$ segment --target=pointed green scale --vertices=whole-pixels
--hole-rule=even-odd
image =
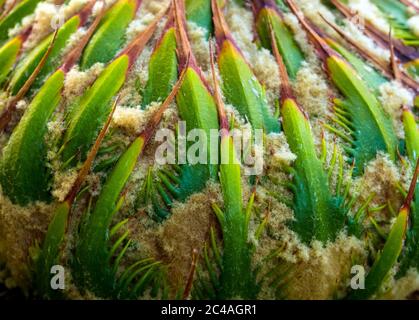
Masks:
[[[241,182],[241,169],[235,153],[233,140],[229,135],[221,137],[221,155],[228,155],[228,162],[220,164],[220,181],[222,189],[224,201],[224,212],[222,221],[223,243],[222,265],[219,283],[220,290],[218,299],[232,299],[236,298],[249,299],[255,299],[258,291],[255,274],[252,268],[252,249],[248,237],[248,226],[246,213],[243,209],[243,202]]]
[[[61,99],[61,92],[64,82],[64,71],[58,70],[46,81],[44,85],[29,105],[27,110],[12,134],[6,146],[3,151],[3,155],[0,166],[0,181],[5,195],[9,197],[12,202],[22,205],[37,201],[50,201],[49,186],[49,171],[46,165],[47,159],[47,149],[45,139],[45,135],[47,132],[47,123],[56,107]]]
[[[111,297],[115,293],[116,285],[116,273],[109,265],[108,259],[110,251],[109,243],[110,237],[109,231],[113,217],[116,212],[118,202],[122,192],[131,174],[144,147],[145,140],[140,136],[132,144],[126,152],[121,157],[112,172],[108,177],[103,187],[94,209],[84,222],[80,232],[78,241],[75,250],[75,256],[73,265],[75,280],[81,287],[88,288],[95,293],[103,297]]]
[[[398,275],[399,277],[405,275],[409,268],[415,268],[419,271],[419,182],[416,185],[415,197],[411,215],[411,223],[407,233],[406,241],[404,251],[400,262],[401,262]],[[407,109],[403,111],[403,119],[405,134],[407,153],[408,157],[412,164],[414,166],[419,156],[419,128],[416,122],[415,117],[411,111]]]
[[[417,225],[417,221],[418,213],[415,207],[419,198],[418,195],[419,191],[417,179],[419,172],[419,162],[416,157],[419,150],[417,144],[418,144],[419,132],[413,116],[408,110],[405,110],[403,115],[406,132],[406,143],[408,151],[408,155],[413,158],[415,168],[413,177],[406,200],[400,210],[387,238],[383,248],[378,254],[365,280],[365,290],[353,290],[348,297],[350,299],[368,299],[379,293],[381,288],[390,275],[390,271],[395,267],[401,256],[401,262],[398,277],[403,276],[410,267],[417,267],[419,254],[418,233],[419,229]],[[409,218],[411,218],[411,225],[409,228]]]
[[[38,4],[42,0],[21,0],[0,22],[0,43],[8,39],[8,31],[14,27],[18,24],[27,16],[28,16],[34,12]]]
[[[344,200],[337,187],[337,195],[333,195],[329,183],[329,173],[325,170],[323,161],[318,158],[314,138],[308,117],[304,113],[302,108],[297,104],[284,61],[279,51],[276,39],[271,32],[272,49],[278,65],[281,82],[281,111],[283,130],[291,150],[297,157],[292,169],[292,179],[291,190],[294,196],[293,200],[294,218],[291,222],[291,227],[300,237],[302,241],[308,244],[315,239],[323,242],[334,241],[345,224],[348,209],[344,204]]]
[[[346,62],[337,56],[332,56],[327,58],[326,62],[330,77],[333,82],[346,98],[349,104],[347,111],[350,115],[352,120],[352,124],[355,129],[354,154],[355,163],[356,167],[355,174],[360,174],[363,172],[365,165],[376,157],[377,152],[382,151],[388,154],[391,160],[395,161],[396,155],[397,140],[390,117],[387,115],[377,99],[366,85]]]
[[[279,13],[277,8],[273,1],[257,0],[258,6],[262,6],[256,16],[256,27],[262,46],[272,51],[270,36],[270,24],[272,27],[272,31],[275,36],[278,49],[284,61],[289,75],[292,80],[295,80],[298,72],[305,58],[302,51],[295,40],[292,32],[288,26],[287,26]]]
[[[3,84],[15,63],[19,53],[22,46],[22,40],[19,36],[12,39],[5,44],[0,48],[0,61],[2,62],[0,66],[0,86]]]
[[[63,139],[62,160],[66,162],[76,156],[73,163],[75,163],[79,160],[83,161],[94,140],[94,138],[97,134],[111,110],[111,100],[117,93],[125,82],[130,59],[126,55],[122,55],[108,66],[99,76],[92,86],[86,91],[71,111],[68,120],[68,128]]]
[[[329,45],[337,52],[348,61],[361,77],[364,81],[364,82],[370,84],[368,85],[374,89],[375,94],[378,94],[380,86],[388,81],[383,75],[374,68],[352,53],[335,41],[329,38],[325,39]]]
[[[295,221],[292,222],[292,229],[296,231],[304,242],[309,243],[314,238],[323,242],[334,240],[338,232],[342,229],[345,219],[345,215],[338,199],[332,196],[327,175],[323,167],[323,163],[319,159],[316,153],[316,148],[309,122],[297,105],[293,99],[287,99],[282,103],[281,112],[284,132],[287,138],[291,150],[297,157],[294,165],[295,173],[293,179],[293,183],[296,189],[294,193],[294,209]]]
[[[268,133],[280,131],[279,122],[270,112],[268,103],[262,86],[257,79],[239,51],[229,40],[224,41],[218,57],[218,64],[221,76],[223,80],[222,86],[223,92],[227,102],[235,106],[241,115],[247,118],[254,129],[263,129]]]
[[[216,0],[213,3],[215,33],[218,47],[218,63],[220,75],[222,79],[222,89],[227,102],[235,107],[243,117],[249,121],[254,130],[261,129],[268,133],[280,131],[279,121],[272,114],[266,98],[265,91],[253,72],[251,68],[233,39],[222,12]]]
[[[52,290],[51,285],[51,267],[60,263],[61,247],[65,236],[65,232],[67,228],[67,224],[68,218],[71,208],[70,204],[67,202],[63,202],[58,204],[54,212],[54,216],[49,225],[44,241],[45,245],[36,258],[35,267],[36,272],[34,276],[34,283],[38,294],[43,296],[41,298],[62,298],[62,293],[58,290]]]
[[[177,107],[181,119],[186,125],[186,136],[194,129],[204,130],[205,134],[207,153],[207,159],[206,164],[188,164],[188,159],[179,158],[180,170],[175,193],[176,200],[183,202],[191,195],[203,190],[209,179],[217,179],[218,166],[210,164],[210,156],[211,152],[210,147],[211,129],[219,130],[216,106],[207,84],[202,75],[201,71],[191,50],[185,24],[186,23],[184,1],[174,1],[173,12],[174,29],[176,30],[177,59],[179,66],[189,63],[184,73],[185,75],[178,93],[176,97]],[[165,196],[164,192],[160,192],[163,199],[167,203],[172,201]],[[188,142],[186,152],[193,143]]]
[[[377,153],[381,151],[388,154],[391,160],[396,161],[396,150],[398,143],[391,119],[385,111],[375,95],[366,82],[360,77],[352,66],[341,56],[328,45],[324,39],[317,34],[309,24],[296,5],[293,0],[287,0],[287,3],[307,32],[316,48],[330,79],[347,101],[340,106],[348,115],[346,120],[350,122],[352,131],[350,135],[345,136],[351,145],[351,150],[347,151],[355,164],[354,175],[361,175],[364,171],[365,166],[372,160],[376,158]]]
[[[173,26],[166,31],[152,55],[149,64],[149,78],[143,94],[142,106],[144,108],[153,102],[165,100],[169,94],[173,85],[176,81],[178,76],[178,63],[176,53],[176,46],[177,48],[175,31]]]
[[[106,14],[99,25],[97,30],[85,50],[82,57],[81,64],[81,68],[85,70],[89,68],[96,63],[107,63],[111,60],[124,44],[126,29],[135,16],[140,1],[136,0],[118,0]]]
[[[194,129],[201,129],[205,131],[207,139],[208,159],[210,154],[210,129],[219,130],[216,106],[213,98],[200,76],[194,68],[188,67],[184,80],[177,96],[177,104],[179,113],[182,120],[186,122],[186,132],[188,133]],[[217,166],[209,164],[208,165],[198,164],[191,166],[187,165],[183,166],[182,180],[178,188],[182,191],[179,197],[179,201],[184,201],[188,196],[197,192],[203,189],[210,178],[217,179]]]
[[[29,105],[23,116],[13,131],[9,140],[3,151],[0,168],[0,182],[2,186],[4,194],[9,197],[12,202],[23,205],[38,201],[50,201],[51,196],[49,191],[50,173],[47,167],[47,156],[46,135],[48,131],[48,123],[55,109],[61,100],[65,75],[77,61],[81,51],[93,32],[97,25],[101,16],[97,16],[95,20],[91,25],[81,41],[82,45],[75,51],[70,52],[66,58],[65,63],[52,74],[44,83]]]
[[[241,168],[240,162],[237,157],[234,142],[229,129],[229,121],[226,114],[224,103],[219,92],[219,85],[216,76],[214,59],[211,55],[211,67],[214,90],[214,100],[216,104],[221,132],[221,136],[219,149],[221,162],[219,168],[220,181],[224,202],[224,212],[214,204],[213,208],[219,221],[222,232],[222,251],[217,248],[216,241],[212,236],[212,248],[219,274],[215,277],[210,274],[215,274],[211,269],[211,264],[207,262],[207,266],[211,281],[215,290],[214,299],[255,299],[259,290],[256,279],[256,273],[252,265],[252,256],[254,252],[254,247],[249,240],[249,224],[254,195],[251,196],[248,207],[244,211],[243,204],[243,198]],[[208,262],[208,256],[205,248],[204,257]]]
[[[80,26],[81,21],[80,17],[77,15],[67,21],[59,30],[56,36],[54,44],[45,64],[31,87],[33,91],[40,88],[48,75],[54,71],[60,64],[60,55],[65,47],[71,35],[75,33]],[[17,66],[10,81],[11,94],[16,95],[19,90],[20,90],[39,64],[51,43],[53,36],[52,34],[45,38],[20,61]]]
[[[419,129],[415,119],[414,113],[407,109],[403,111],[403,120],[405,135],[406,142],[407,154],[411,162],[414,164],[419,157]]]

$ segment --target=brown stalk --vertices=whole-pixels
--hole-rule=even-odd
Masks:
[[[234,45],[234,42],[232,38],[230,33],[229,28],[226,23],[220,8],[218,4],[217,0],[211,0],[211,3],[213,15],[213,20],[215,27],[215,36],[220,50],[221,48],[221,44],[226,40],[230,40]]]
[[[168,10],[167,19],[166,25],[165,25],[162,33],[160,37],[157,41],[154,47],[153,53],[159,48],[165,36],[167,31],[172,28],[174,28],[174,22],[175,18],[174,17],[174,12],[173,7],[174,6],[170,5]]]
[[[77,15],[80,17],[80,25],[82,25],[86,24],[92,12],[94,6],[96,2],[95,0],[90,0],[81,10]],[[103,0],[99,0],[103,3],[103,5],[102,9],[104,9],[105,5],[104,1]]]
[[[320,14],[323,20],[337,33],[346,41],[355,48],[357,53],[363,57],[364,59],[369,61],[389,79],[394,79],[394,75],[393,71],[390,67],[390,65],[380,60],[372,53],[352,39],[339,27],[333,23],[329,21],[323,16]],[[399,69],[399,73],[400,81],[407,86],[412,89],[418,92],[418,83],[408,75]]]
[[[96,30],[99,24],[105,13],[105,5],[103,5],[101,10],[99,14],[95,18],[95,19],[88,29],[85,35],[81,39],[75,48],[70,52],[65,61],[59,69],[60,69],[65,73],[69,72],[70,70],[76,63],[80,57],[85,47],[88,43]]]
[[[380,60],[375,57],[372,53],[348,36],[340,27],[326,19],[320,12],[319,14],[324,21],[337,33],[346,41],[356,49],[358,53],[366,59],[372,61],[374,65],[375,65],[389,77],[391,77],[391,72],[386,64],[384,63]]]
[[[281,99],[282,103],[287,99],[294,99],[293,96],[293,92],[290,83],[289,77],[282,57],[278,49],[276,40],[271,23],[269,23],[270,36],[271,40],[271,44],[274,55],[275,58],[278,65],[280,77],[281,79]]]
[[[401,77],[401,73],[397,62],[397,58],[395,55],[395,50],[392,35],[392,30],[391,29],[389,33],[389,37],[390,57],[390,66],[392,70],[393,76],[395,80],[400,81]]]
[[[192,258],[191,265],[187,282],[183,295],[183,300],[187,300],[189,298],[192,288],[195,274],[197,265],[198,257],[198,251],[195,247],[192,252]]]
[[[129,59],[129,66],[128,70],[131,69],[135,62],[136,58],[139,54],[144,48],[153,35],[161,19],[165,16],[168,11],[169,7],[162,10],[153,21],[144,31],[139,34],[119,56],[126,55]]]

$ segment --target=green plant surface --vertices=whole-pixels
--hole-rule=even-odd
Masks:
[[[293,99],[287,99],[282,102],[281,109],[283,128],[292,152],[298,157],[293,167],[294,171],[293,184],[295,188],[294,195],[294,210],[295,220],[292,224],[292,228],[298,233],[304,242],[309,243],[313,238],[325,242],[336,239],[337,234],[343,227],[345,219],[345,213],[338,199],[334,198],[330,190],[327,174],[323,168],[323,164],[317,156],[313,137],[308,120]]]
[[[127,72],[129,65],[129,58],[125,55],[123,55],[107,66],[94,83],[83,95],[77,105],[73,106],[68,118],[68,126],[62,144],[63,146],[61,152],[63,162],[67,162],[73,159],[72,163],[76,164],[79,160],[83,161],[93,142],[94,137],[111,110],[111,100],[118,92],[125,82]]]
[[[0,43],[4,42],[8,37],[8,31],[14,27],[22,21],[24,17],[28,16],[34,12],[38,4],[42,0],[23,0],[18,3],[6,16],[1,19],[0,24]]]
[[[111,229],[111,224],[114,217],[118,212],[124,200],[123,191],[129,179],[133,172],[138,160],[160,121],[163,113],[177,94],[184,77],[181,75],[179,80],[168,97],[145,129],[132,143],[120,158],[105,182],[92,212],[88,212],[83,221],[75,251],[75,255],[73,265],[76,281],[81,288],[87,289],[102,297],[127,298],[135,298],[143,294],[150,281],[161,275],[160,263],[147,259],[133,264],[121,275],[117,273],[121,261],[130,244],[128,239],[129,233],[125,233],[111,245],[111,239],[126,222],[121,222]]]
[[[79,15],[76,15],[70,19],[58,30],[53,47],[45,64],[32,86],[32,91],[37,90],[41,87],[46,77],[60,65],[60,55],[72,34],[74,34],[81,25],[81,20]],[[11,78],[10,83],[11,92],[14,96],[21,89],[39,64],[42,58],[47,51],[54,35],[51,34],[44,39],[21,60],[16,67]]]
[[[394,37],[403,41],[406,45],[413,46],[419,46],[419,38],[411,31],[409,26],[407,22],[409,18],[408,8],[401,2],[396,0],[372,0],[372,3],[375,4],[389,23],[394,33]]]
[[[161,18],[161,14],[148,26],[146,30],[136,37],[118,57],[105,68],[93,84],[86,91],[80,99],[72,108],[67,120],[68,126],[64,137],[62,143],[61,153],[63,162],[68,163],[75,164],[79,161],[84,161],[85,157],[93,142],[94,138],[108,116],[111,109],[111,98],[117,94],[124,84],[131,68],[153,34]]]
[[[209,89],[208,83],[203,78],[201,69],[198,66],[191,49],[185,26],[185,10],[183,1],[174,1],[174,14],[176,34],[177,54],[178,65],[186,65],[186,61],[190,61],[185,71],[185,78],[176,97],[177,107],[181,120],[186,123],[186,134],[194,129],[201,129],[205,131],[207,142],[207,155],[210,155],[210,145],[211,129],[219,130],[216,105]],[[159,220],[166,218],[170,215],[170,210],[174,200],[183,202],[192,195],[203,190],[209,180],[217,180],[218,166],[211,164],[188,164],[185,158],[185,161],[179,160],[180,165],[162,171],[158,173],[159,178],[156,185],[150,180],[144,191],[148,194],[152,193],[152,189],[157,190],[162,204],[157,204],[155,199],[149,199],[153,201],[154,212]],[[189,143],[186,148],[193,144]]]
[[[201,273],[192,293],[200,299],[255,299],[260,289],[256,280],[256,272],[252,265],[252,256],[254,252],[254,247],[249,240],[249,225],[252,206],[254,198],[253,194],[245,211],[243,207],[243,196],[240,161],[237,157],[233,139],[229,131],[229,122],[226,115],[224,103],[220,95],[218,82],[216,78],[214,63],[211,51],[211,61],[214,89],[214,98],[217,105],[219,121],[222,131],[220,142],[221,163],[219,167],[220,181],[224,202],[224,209],[222,210],[214,203],[213,208],[218,219],[222,233],[222,244],[218,245],[212,228],[211,232],[211,245],[212,251],[207,250],[207,245],[204,249],[203,257],[209,280],[203,280]],[[213,256],[208,256],[211,251]]]
[[[126,29],[135,16],[137,11],[141,4],[141,0],[119,0],[108,10],[101,22],[83,54],[80,65],[83,70],[90,68],[94,63],[107,63],[113,59],[116,54],[124,44]]]
[[[216,1],[212,1],[214,15],[215,31],[218,48],[218,64],[221,77],[223,81],[222,87],[227,103],[231,104],[236,107],[240,114],[249,121],[253,129],[264,129],[266,133],[279,132],[280,128],[278,119],[270,112],[264,90],[233,39],[219,7]]]
[[[359,58],[354,54],[335,41],[330,38],[325,39],[330,47],[337,52],[354,68],[358,75],[362,78],[364,82],[368,84],[373,90],[376,95],[379,94],[379,90],[380,86],[388,81],[382,74],[374,68],[370,66],[363,60]]]
[[[211,0],[185,0],[186,16],[188,21],[193,22],[198,26],[205,30],[205,38],[209,38],[213,31],[213,26],[211,4]]]
[[[335,197],[331,191],[328,174],[324,168],[324,163],[318,158],[313,135],[308,118],[296,101],[289,80],[285,65],[276,46],[276,41],[272,32],[272,44],[279,67],[282,82],[281,101],[281,110],[283,129],[291,150],[297,157],[291,171],[293,178],[291,190],[294,194],[293,205],[295,219],[291,224],[292,229],[296,231],[304,243],[309,243],[314,239],[324,242],[335,240],[338,233],[343,228],[346,218],[346,210],[339,194]]]
[[[3,151],[2,157],[0,161],[0,183],[2,186],[4,194],[9,197],[12,202],[23,206],[36,201],[44,201],[48,202],[51,200],[50,189],[50,170],[47,165],[47,149],[45,137],[47,133],[48,129],[47,125],[54,111],[62,99],[62,92],[64,85],[65,75],[78,60],[85,45],[87,43],[101,18],[101,16],[97,16],[95,20],[91,25],[82,39],[78,48],[70,52],[64,60],[64,64],[53,73],[44,83],[39,91],[32,100],[22,118],[13,131]]]

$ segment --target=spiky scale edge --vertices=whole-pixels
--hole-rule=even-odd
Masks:
[[[331,80],[348,101],[345,110],[351,117],[347,119],[352,123],[354,130],[351,134],[346,136],[351,149],[349,153],[350,157],[355,160],[355,169],[354,174],[358,175],[362,174],[367,163],[375,158],[378,152],[385,151],[394,162],[396,159],[396,152],[397,140],[391,120],[380,104],[377,98],[370,90],[367,85],[358,75],[353,67],[341,56],[328,45],[322,37],[317,34],[306,20],[296,5],[293,0],[285,0],[302,25],[307,32],[311,41],[315,46],[319,56],[324,63],[324,67]],[[339,133],[339,130],[334,130],[335,133]],[[344,137],[344,132],[339,136]]]
[[[220,251],[212,229],[211,231],[211,245],[204,248],[204,260],[209,279],[201,278],[195,286],[195,293],[204,297],[200,298],[225,299],[241,298],[246,299],[255,299],[260,289],[256,281],[256,275],[252,263],[253,246],[249,243],[249,225],[252,201],[250,201],[250,208],[243,210],[243,203],[241,181],[241,172],[240,163],[237,157],[233,139],[229,132],[229,124],[225,109],[224,103],[219,92],[219,87],[215,72],[214,59],[211,49],[211,67],[214,86],[214,98],[216,102],[221,131],[220,149],[221,157],[221,162],[219,171],[221,187],[224,200],[224,208],[223,212],[215,203],[213,208],[221,227],[223,240]],[[213,292],[208,294],[202,293],[202,290]]]
[[[164,9],[150,24],[146,29],[135,38],[131,42],[119,56],[105,68],[90,88],[87,89],[77,104],[73,106],[68,118],[67,117],[68,128],[63,139],[60,153],[64,163],[70,162],[74,166],[78,160],[84,161],[87,151],[90,147],[95,136],[110,112],[110,102],[112,97],[117,94],[124,84],[133,65],[154,33],[165,11]]]
[[[172,4],[175,16],[175,21],[177,48],[178,62],[180,66],[185,65],[185,61],[189,59],[189,63],[185,73],[185,77],[176,99],[179,113],[182,120],[186,122],[186,134],[193,129],[203,129],[207,133],[208,143],[208,156],[210,153],[209,147],[210,143],[210,129],[218,129],[217,110],[207,82],[204,78],[191,49],[185,25],[185,13],[183,1],[174,0]],[[217,166],[209,164],[199,164],[195,165],[181,164],[180,180],[178,187],[179,193],[176,198],[180,201],[184,201],[191,195],[203,189],[209,179],[217,179]],[[184,163],[182,160],[178,163]]]
[[[142,273],[135,266],[131,266],[133,274],[128,270],[118,278],[116,273],[118,269],[110,263],[109,246],[109,231],[112,219],[118,211],[124,200],[123,190],[136,165],[138,159],[151,138],[159,123],[163,114],[175,97],[184,79],[185,72],[183,72],[168,98],[164,102],[147,125],[146,129],[137,137],[118,161],[115,167],[106,180],[95,206],[94,210],[84,218],[84,222],[81,228],[75,251],[75,258],[73,264],[73,268],[76,282],[80,288],[88,289],[103,297],[127,297],[132,293],[129,289],[128,283],[124,280],[124,274],[130,279],[134,279],[136,273]]]

